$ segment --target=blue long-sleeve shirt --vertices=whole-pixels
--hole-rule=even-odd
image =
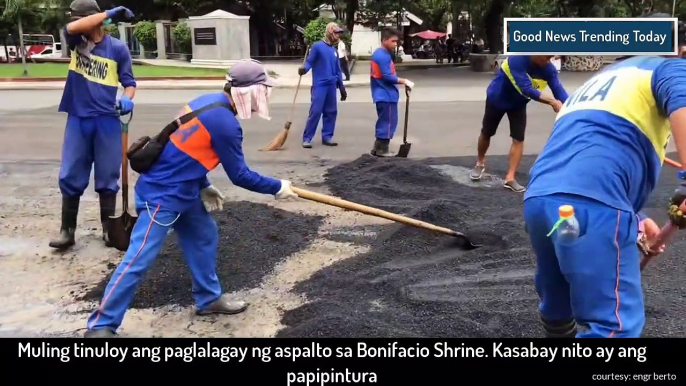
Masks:
[[[210,185],[207,174],[221,163],[231,182],[235,185],[254,192],[275,195],[281,188],[281,181],[263,176],[253,171],[247,166],[242,149],[243,136],[241,127],[233,112],[223,107],[215,107],[204,112],[178,129],[171,137],[159,159],[148,172],[141,175],[136,184],[136,192],[143,200],[181,213],[195,200],[200,199],[200,191]],[[190,102],[184,109],[180,115],[216,102],[230,103],[228,95],[222,92],[203,95]]]
[[[132,62],[129,50],[125,43],[106,34],[101,41],[95,44],[89,55],[85,55],[77,50],[78,46],[88,44],[84,36],[69,34],[65,26],[64,32],[68,45],[71,50],[71,59],[66,83],[58,111],[81,117],[92,117],[100,115],[118,115],[115,108],[119,83],[124,87],[137,87],[132,70]]]
[[[487,101],[494,106],[505,111],[520,109],[527,105],[530,100],[540,100],[542,90],[549,86],[556,99],[564,103],[568,99],[568,94],[559,80],[557,68],[550,62],[541,67],[532,63],[531,56],[511,56],[504,61],[498,73],[487,88]]]
[[[670,115],[679,109],[686,108],[686,60],[658,57],[634,57],[614,63],[592,77],[569,98],[558,115],[549,139],[530,170],[530,179],[524,199],[560,193],[573,194],[594,199],[616,209],[637,214],[641,218],[646,217],[641,213],[660,176],[667,146],[671,137]]]
[[[337,49],[323,41],[318,41],[312,45],[308,56],[306,60],[304,68],[307,73],[312,69],[313,86],[322,85],[327,85],[336,84],[339,88],[343,86],[343,78],[338,55]]]
[[[376,49],[371,58],[370,65],[370,82],[372,97],[374,103],[381,102],[392,102],[397,103],[399,100],[398,79],[392,55],[387,49],[381,47]]]

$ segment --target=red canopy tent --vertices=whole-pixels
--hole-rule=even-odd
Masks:
[[[439,32],[428,30],[417,33],[411,34],[409,35],[412,37],[419,37],[423,39],[432,40],[438,39],[446,36],[446,33]]]

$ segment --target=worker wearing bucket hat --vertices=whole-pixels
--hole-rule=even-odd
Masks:
[[[636,56],[613,63],[591,78],[570,97],[558,114],[548,141],[532,167],[527,191],[524,196],[524,216],[526,229],[536,256],[535,287],[541,299],[539,309],[547,336],[591,338],[606,337],[629,338],[641,336],[645,321],[640,265],[641,253],[637,245],[637,237],[641,228],[652,247],[661,228],[641,213],[658,181],[667,148],[672,136],[682,164],[686,161],[686,62],[678,55],[671,58],[654,56]],[[679,228],[686,223],[683,213],[676,210],[686,199],[686,182],[682,184],[671,199],[669,217]],[[566,221],[572,213],[577,220],[575,225],[565,225],[570,231],[558,231],[557,226]],[[671,42],[679,48],[686,46],[683,33],[679,33],[679,42]],[[652,252],[660,253],[662,246],[657,245]]]
[[[156,258],[171,228],[176,232],[188,263],[193,283],[193,293],[197,315],[218,314],[237,314],[247,309],[247,302],[224,299],[215,267],[218,242],[218,227],[209,212],[222,209],[224,197],[208,180],[207,174],[221,163],[232,184],[254,192],[273,195],[278,199],[297,197],[288,181],[263,176],[251,170],[246,164],[242,149],[243,132],[237,118],[248,119],[255,113],[264,118],[268,118],[267,101],[274,82],[267,74],[261,63],[251,60],[243,60],[234,65],[227,74],[227,81],[222,92],[206,94],[195,99],[186,105],[180,115],[184,116],[191,111],[197,114],[171,134],[161,154],[148,170],[141,174],[135,189],[136,209],[139,217],[133,229],[129,247],[122,261],[113,274],[106,288],[100,306],[88,319],[86,337],[112,337],[121,324],[130,303],[133,299],[137,285]]]
[[[94,169],[95,191],[99,194],[100,210],[104,241],[109,247],[107,224],[109,217],[114,215],[122,158],[121,127],[118,115],[132,112],[136,83],[132,71],[132,63],[128,47],[121,41],[111,37],[104,32],[103,25],[113,18],[130,18],[134,15],[127,9],[121,6],[102,13],[95,0],[75,0],[70,5],[70,23],[65,27],[64,32],[71,54],[71,61],[59,111],[67,113],[67,117],[59,178],[59,186],[62,196],[62,205],[60,235],[48,243],[52,248],[65,249],[75,245],[75,235],[80,199],[89,183],[91,169]],[[125,87],[122,96],[117,100],[118,85]]]
[[[345,88],[336,45],[345,29],[332,22],[327,25],[325,35],[322,40],[315,43],[311,47],[304,66],[297,71],[301,77],[312,69],[312,86],[311,91],[312,101],[309,114],[303,134],[303,148],[312,148],[311,143],[315,135],[320,120],[322,120],[322,144],[326,146],[337,146],[333,139],[338,109],[336,89],[340,91],[340,100],[344,102],[347,98],[347,93]]]

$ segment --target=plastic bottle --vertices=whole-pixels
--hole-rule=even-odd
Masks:
[[[557,237],[559,241],[565,242],[569,242],[574,240],[578,238],[580,233],[580,228],[579,223],[574,214],[574,210],[573,206],[569,205],[563,205],[559,207],[559,212],[560,220],[562,220],[557,229]]]

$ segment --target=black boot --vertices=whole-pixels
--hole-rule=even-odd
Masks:
[[[100,194],[99,198],[100,200],[100,214],[103,233],[102,237],[106,247],[112,247],[109,240],[108,235],[108,230],[109,218],[114,215],[116,207],[116,194]]]
[[[377,152],[376,156],[381,157],[392,157],[396,155],[390,151],[389,149],[390,147],[390,141],[389,139],[385,139],[380,141],[380,148]]]
[[[381,140],[376,139],[374,143],[373,148],[370,152],[371,155],[373,156],[377,156],[377,153],[379,153],[381,148]]]
[[[575,338],[577,331],[577,325],[574,319],[557,321],[551,321],[547,320],[541,316],[541,320],[543,325],[545,336],[547,338]]]
[[[223,297],[221,297],[203,309],[196,309],[196,314],[200,316],[210,315],[215,314],[220,314],[231,315],[240,313],[246,310],[248,306],[247,302],[241,301],[232,301],[228,300]]]
[[[80,197],[73,198],[63,197],[62,202],[61,225],[59,237],[50,241],[49,245],[51,248],[55,248],[59,250],[67,249],[75,244],[75,231],[77,223],[77,218],[79,209]]]

